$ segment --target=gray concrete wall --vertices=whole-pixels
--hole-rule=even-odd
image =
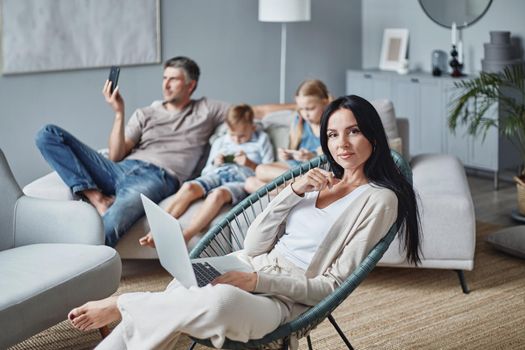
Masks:
[[[195,97],[203,95],[232,102],[272,103],[279,99],[280,24],[258,22],[257,0],[161,0],[162,60],[178,55],[186,55],[196,59],[203,73]],[[0,147],[5,153],[19,183],[24,185],[51,170],[34,147],[34,135],[43,124],[52,123],[62,126],[94,148],[105,148],[113,115],[101,96],[102,85],[107,76],[108,68],[7,76],[0,76]],[[324,80],[334,95],[344,94],[345,69],[361,67],[361,0],[312,0],[312,21],[288,24],[288,38],[286,90],[287,100],[292,100],[296,85],[305,78],[314,77]],[[127,117],[135,109],[161,97],[162,64],[122,68],[119,83],[126,102]]]
[[[384,28],[409,28],[409,53],[410,69],[421,69],[427,72],[431,72],[431,52],[435,49],[439,49],[449,52],[451,48],[451,34],[450,29],[439,26],[426,16],[417,0],[366,0],[362,1],[363,41],[362,53],[363,61],[363,68],[377,68],[379,63],[383,32]],[[481,69],[481,60],[483,56],[483,43],[489,42],[489,32],[493,30],[509,30],[513,36],[522,41],[525,36],[525,26],[523,22],[523,15],[525,11],[525,1],[519,0],[494,0],[485,16],[471,26],[462,31],[464,45],[465,73],[478,73]]]

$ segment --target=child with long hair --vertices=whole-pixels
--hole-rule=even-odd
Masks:
[[[293,121],[290,128],[290,139],[288,149],[278,148],[278,154],[279,162],[258,165],[256,169],[256,176],[246,179],[245,188],[249,193],[255,192],[259,188],[283,173],[287,170],[296,166],[303,162],[307,161],[321,153],[320,144],[320,123],[322,114],[324,109],[329,103],[329,93],[325,84],[319,80],[305,80],[299,86],[296,92],[295,99],[298,112]]]

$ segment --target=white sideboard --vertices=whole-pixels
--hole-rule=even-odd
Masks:
[[[520,159],[517,152],[507,140],[500,136],[496,128],[489,129],[484,139],[482,135],[475,137],[468,134],[465,126],[460,125],[453,134],[448,127],[448,119],[452,98],[457,91],[454,87],[454,82],[459,80],[448,76],[434,77],[427,73],[413,73],[405,75],[400,75],[396,73],[376,70],[348,70],[346,76],[346,93],[358,95],[368,99],[379,99],[386,98],[393,101],[397,115],[408,119],[410,140],[409,144],[410,156],[414,156],[421,153],[446,153],[456,155],[464,165],[470,168],[493,172],[496,188],[499,172],[504,169],[516,170],[520,163]],[[503,116],[496,103],[488,115],[492,118],[502,118]]]

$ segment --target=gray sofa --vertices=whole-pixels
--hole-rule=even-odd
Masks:
[[[421,268],[436,268],[457,270],[465,290],[463,270],[472,270],[474,266],[475,234],[475,221],[473,205],[463,166],[456,157],[444,154],[424,154],[412,158],[410,162],[414,177],[414,186],[419,196],[421,212],[421,223],[423,231],[422,254]],[[391,147],[410,159],[408,152],[409,145],[408,120],[396,117],[392,103],[387,100],[371,101],[381,117]],[[122,258],[157,258],[156,250],[139,246],[138,239],[148,231],[147,221],[143,217],[127,233],[116,247]],[[51,198],[72,198],[70,191],[54,172],[34,181],[23,189],[29,195]],[[288,139],[288,128],[292,115],[290,111],[270,115],[264,119],[262,127],[268,132],[275,147],[285,147]],[[382,266],[413,267],[405,261],[400,242],[396,239],[380,262]],[[195,211],[199,210],[202,200],[191,206],[180,219],[182,226],[187,224]],[[160,203],[164,208],[172,198],[167,198]],[[191,249],[198,238],[189,243]],[[226,212],[229,208],[224,208],[222,213]]]
[[[86,203],[32,198],[24,195],[15,180],[2,151],[0,151],[0,228],[0,349],[4,349],[21,341],[67,318],[67,314],[70,309],[89,300],[104,298],[115,292],[119,284],[121,272],[121,261],[116,251],[103,245],[104,240],[101,220],[96,210]]]

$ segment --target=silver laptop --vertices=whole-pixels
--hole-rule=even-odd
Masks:
[[[209,283],[216,277],[228,271],[239,271],[250,272],[254,270],[246,263],[234,256],[226,255],[228,256],[196,259],[190,260],[187,248],[183,238],[182,229],[179,221],[173,217],[144,195],[140,194],[155,244],[161,265],[178,281],[187,288],[194,286],[202,287]]]

